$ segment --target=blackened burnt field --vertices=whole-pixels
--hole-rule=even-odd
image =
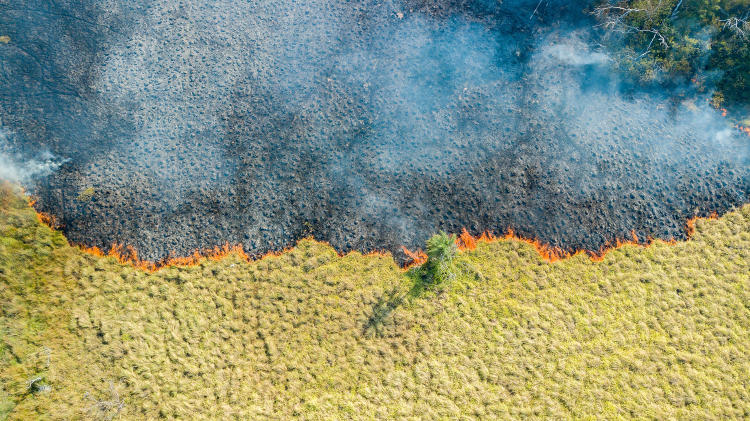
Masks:
[[[399,250],[401,245],[416,247],[437,230],[504,233],[507,228],[562,248],[597,250],[613,239],[630,237],[632,229],[640,237],[683,238],[688,217],[726,211],[747,201],[750,192],[749,139],[737,132],[689,86],[644,90],[620,84],[606,52],[595,49],[597,34],[583,1],[384,1],[303,0],[237,1],[160,0],[0,1],[0,34],[10,39],[0,45],[1,162],[39,198],[37,209],[54,215],[71,241],[107,249],[113,242],[135,246],[141,257],[153,260],[226,243],[241,243],[252,254],[278,250],[307,235],[329,242],[339,250]]]

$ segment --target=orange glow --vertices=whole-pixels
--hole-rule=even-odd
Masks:
[[[374,250],[368,252],[364,254],[364,256],[369,257],[391,257],[391,255],[389,252],[380,250]],[[328,242],[324,244],[328,245]]]
[[[417,249],[417,250],[413,252],[409,250],[404,246],[402,246],[403,252],[412,260],[406,267],[406,269],[417,266],[421,266],[423,264],[427,261],[427,255],[421,249]]]
[[[61,225],[56,218],[52,215],[42,212],[37,211],[33,206],[37,203],[37,199],[26,196],[29,206],[34,210],[36,214],[37,220],[43,224],[48,226],[53,229],[60,229]]]
[[[511,229],[502,237],[497,237],[491,233],[485,231],[480,237],[474,237],[464,228],[461,234],[456,240],[456,244],[460,250],[472,250],[477,247],[477,243],[482,242],[488,243],[498,241],[514,241],[523,242],[533,246],[536,251],[546,260],[550,262],[558,261],[569,257],[577,253],[570,253],[566,252],[560,248],[551,246],[542,242],[537,239],[530,239],[519,236]]]
[[[750,136],[750,127],[747,127],[739,124],[735,124],[734,127],[736,128],[747,135]],[[719,108],[719,105],[714,105],[714,107],[720,111],[722,117],[727,117],[729,111],[725,108]],[[712,100],[708,99],[706,99],[710,102]],[[693,79],[693,82],[695,82],[695,79]]]
[[[686,224],[688,236],[692,236],[694,234],[695,230],[695,225],[696,221],[700,219],[713,220],[718,219],[718,215],[716,212],[712,212],[708,217],[694,217],[688,220]]]
[[[191,266],[200,264],[204,260],[220,261],[232,254],[245,261],[261,260],[270,256],[279,256],[291,250],[292,246],[280,251],[271,251],[259,256],[252,256],[247,254],[241,244],[233,245],[228,244],[201,251],[198,250],[187,256],[181,257],[169,257],[159,262],[152,262],[140,259],[135,249],[131,246],[124,246],[120,244],[113,245],[107,253],[96,247],[78,246],[81,251],[99,257],[114,257],[120,264],[128,264],[138,269],[149,272],[153,272],[167,266]],[[478,237],[474,237],[464,228],[461,233],[456,239],[456,244],[461,251],[475,250],[479,242],[489,243],[499,241],[514,241],[521,242],[531,245],[544,260],[551,263],[582,254],[587,254],[593,262],[601,262],[608,252],[627,245],[646,247],[658,242],[673,245],[678,243],[675,239],[663,240],[648,238],[646,242],[641,242],[634,231],[631,231],[632,240],[616,240],[614,246],[607,245],[597,252],[579,250],[571,253],[542,242],[537,239],[531,239],[518,236],[511,228],[503,237],[498,237],[489,232],[485,232]],[[423,265],[427,260],[427,254],[420,249],[411,251],[402,245],[403,253],[411,260],[403,269],[407,270],[414,267]],[[695,217],[688,220],[686,224],[688,237],[694,234],[696,221],[700,219],[717,219],[719,215],[715,212],[707,217]],[[38,220],[53,229],[58,229],[59,225],[53,216],[42,213],[36,212]],[[363,255],[367,256],[390,257],[390,252],[372,251]],[[31,207],[35,204],[36,200],[28,198],[28,202]],[[321,243],[330,247],[329,243],[317,241]]]
[[[460,250],[472,250],[476,249],[477,243],[477,239],[470,235],[464,227],[461,234],[456,238],[456,244]]]
[[[99,257],[112,257],[122,264],[128,264],[138,269],[149,272],[153,272],[168,266],[193,266],[198,264],[205,260],[219,261],[231,255],[235,255],[240,258],[246,261],[252,260],[245,252],[241,245],[233,245],[226,244],[221,247],[217,246],[212,249],[201,251],[196,251],[187,256],[181,257],[170,257],[156,263],[140,259],[135,249],[131,246],[124,246],[120,244],[114,244],[106,254],[97,247],[92,247],[78,246],[84,252]],[[282,254],[273,252],[263,256]]]
[[[570,257],[570,253],[566,252],[558,247],[554,247],[541,242],[537,239],[530,239],[519,236],[515,234],[514,230],[509,229],[506,235],[502,237],[503,240],[510,241],[517,241],[526,243],[534,247],[534,248],[540,255],[544,259],[550,262],[555,262]]]
[[[610,251],[626,246],[648,247],[655,243],[662,243],[670,245],[674,245],[678,243],[675,239],[666,240],[649,238],[645,241],[640,241],[634,230],[630,232],[632,239],[628,240],[624,239],[617,239],[613,245],[608,244],[601,248],[598,252],[594,252],[583,250],[578,250],[574,252],[569,252],[542,242],[537,239],[531,239],[516,235],[512,229],[508,230],[507,234],[501,237],[497,237],[487,231],[477,238],[472,236],[464,228],[461,234],[457,239],[456,242],[460,250],[474,250],[479,242],[490,243],[498,241],[511,241],[522,242],[531,245],[545,261],[552,263],[572,257],[584,254],[588,255],[591,260],[595,262],[601,262]],[[695,222],[700,219],[717,219],[719,215],[715,212],[707,217],[695,217],[688,220],[686,224],[688,237],[694,235]],[[403,250],[411,257],[407,249]]]
[[[44,224],[51,227],[55,229],[60,228],[60,225],[56,218],[52,215],[46,213],[40,212],[36,212],[37,219]]]

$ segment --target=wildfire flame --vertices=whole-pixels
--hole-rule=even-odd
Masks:
[[[561,260],[582,252],[570,253],[565,251],[560,248],[546,244],[537,239],[530,239],[517,235],[513,229],[508,229],[505,235],[498,237],[489,232],[484,232],[480,237],[474,237],[464,228],[461,234],[457,237],[456,242],[459,250],[475,250],[479,242],[489,243],[499,241],[516,241],[530,244],[546,261],[553,262]]]
[[[261,255],[248,255],[240,244],[236,245],[227,244],[217,246],[212,249],[198,250],[187,256],[181,257],[170,257],[158,262],[153,262],[140,259],[137,252],[131,245],[114,244],[107,253],[96,247],[78,246],[81,251],[99,257],[112,257],[122,264],[128,264],[138,269],[148,272],[154,272],[162,268],[170,266],[191,266],[199,264],[205,260],[218,261],[232,255],[249,262],[258,259],[263,259],[270,256],[279,256],[289,251],[291,247],[285,249],[281,251],[271,251]],[[632,240],[616,240],[614,245],[605,246],[597,252],[592,252],[581,250],[569,252],[542,242],[537,239],[531,239],[516,235],[512,229],[508,229],[505,235],[498,237],[489,232],[485,232],[478,237],[473,236],[464,228],[456,238],[456,244],[459,250],[464,251],[475,250],[479,243],[490,243],[500,241],[514,241],[521,242],[531,245],[545,261],[552,263],[582,254],[587,254],[593,262],[599,262],[603,260],[606,254],[613,250],[627,245],[647,247],[656,242],[671,244],[677,244],[676,240],[655,240],[649,237],[646,242],[641,242],[634,231],[631,231]],[[410,260],[403,270],[422,265],[429,259],[425,252],[420,249],[412,251],[402,245],[402,251]],[[37,211],[33,207],[36,203],[35,199],[29,198],[28,203],[35,210],[38,220],[53,229],[58,229],[59,225],[53,216]],[[693,236],[696,222],[701,219],[717,219],[719,215],[715,212],[707,217],[696,217],[689,219],[686,223],[686,229],[688,236]],[[373,251],[365,254],[367,256],[390,257],[390,252]]]
[[[718,219],[718,215],[716,212],[712,212],[708,217],[694,217],[688,220],[686,224],[688,236],[692,236],[695,232],[695,225],[697,221],[701,219],[710,220],[714,220]]]
[[[30,207],[35,210],[36,214],[37,220],[43,224],[48,226],[53,229],[58,229],[62,226],[54,216],[47,213],[36,211],[33,206],[36,204],[37,200],[29,197],[28,202]]]
[[[456,238],[456,243],[459,249],[464,250],[472,250],[476,249],[477,245],[477,239],[470,235],[466,229],[467,228],[463,228],[462,233]]]
[[[460,250],[474,250],[478,243],[489,243],[499,241],[513,241],[522,242],[531,245],[545,261],[552,263],[583,254],[587,255],[593,262],[601,262],[610,251],[626,246],[648,247],[657,242],[672,245],[678,244],[674,239],[666,240],[649,238],[645,241],[640,240],[634,230],[630,232],[632,239],[618,239],[612,244],[608,244],[603,247],[597,252],[578,250],[573,252],[569,252],[557,247],[544,243],[537,239],[531,239],[519,236],[511,229],[503,236],[497,237],[488,232],[483,233],[480,237],[475,237],[468,233],[465,228],[456,240],[456,244]],[[693,236],[695,229],[695,223],[700,219],[717,219],[718,215],[714,212],[709,217],[694,217],[687,221],[686,225],[686,229],[688,236]]]
[[[416,266],[420,266],[426,262],[428,258],[426,254],[421,249],[417,249],[417,250],[413,252],[409,250],[404,246],[401,247],[405,255],[411,259],[411,262],[405,267],[408,269]]]
[[[171,266],[194,266],[207,259],[217,261],[221,260],[231,255],[234,255],[246,261],[250,261],[251,257],[247,255],[241,245],[233,245],[226,244],[221,247],[217,246],[212,249],[201,251],[195,251],[190,255],[182,257],[170,257],[158,262],[152,262],[140,259],[135,249],[131,246],[124,246],[121,244],[114,244],[107,253],[96,247],[92,247],[78,246],[82,251],[99,257],[112,257],[122,264],[129,264],[138,269],[150,272],[154,272],[164,267]],[[283,252],[270,252],[263,256],[272,255],[279,255]]]
[[[750,136],[750,127],[747,127],[740,124],[735,124],[734,127],[749,136]],[[725,108],[719,108],[719,105],[714,105],[714,107],[720,111],[722,117],[727,117],[729,111]],[[695,78],[694,77],[693,82],[697,83]],[[710,99],[706,99],[710,102],[712,100]]]

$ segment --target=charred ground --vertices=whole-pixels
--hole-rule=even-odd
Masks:
[[[606,54],[592,49],[593,26],[584,3],[547,2],[531,17],[537,1],[403,2],[307,2],[215,2],[210,7],[196,2],[45,2],[18,9],[0,1],[0,26],[12,41],[0,47],[4,85],[0,90],[0,108],[8,149],[22,160],[48,151],[66,161],[53,174],[26,183],[39,198],[38,209],[56,216],[70,241],[107,248],[113,243],[133,244],[142,257],[154,260],[224,243],[241,243],[251,253],[280,249],[307,235],[329,242],[340,251],[386,249],[398,253],[401,245],[416,247],[438,229],[503,232],[507,228],[562,248],[596,250],[634,230],[639,237],[684,238],[687,218],[727,210],[746,202],[750,189],[749,140],[731,129],[704,99],[683,86],[671,93],[623,88],[609,68]]]

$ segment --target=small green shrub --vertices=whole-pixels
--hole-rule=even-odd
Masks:
[[[449,235],[442,231],[435,235],[428,240],[426,246],[426,252],[428,259],[424,267],[425,272],[431,283],[437,284],[448,280],[452,280],[455,276],[453,265],[453,260],[457,252],[456,239],[455,235]]]

